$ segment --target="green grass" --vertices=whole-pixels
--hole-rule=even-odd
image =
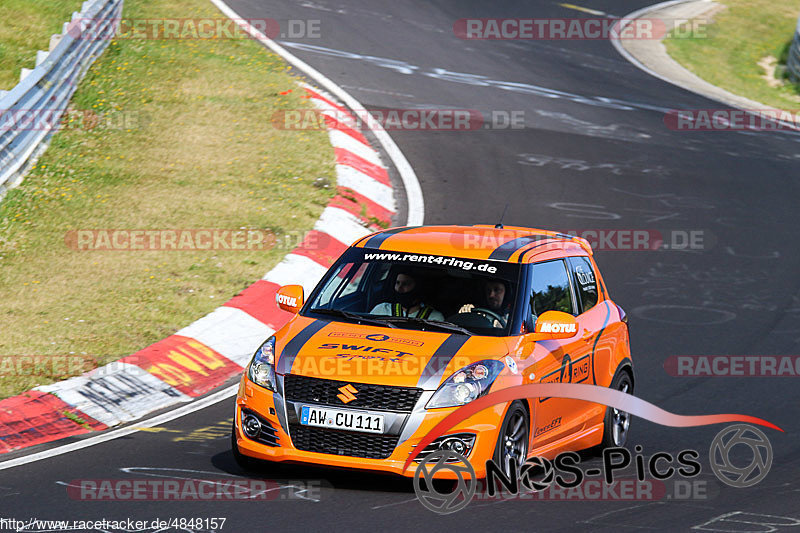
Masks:
[[[800,92],[796,86],[787,82],[772,88],[765,78],[765,69],[758,64],[769,56],[778,59],[785,56],[787,45],[792,39],[800,10],[800,4],[794,0],[718,0],[728,8],[714,16],[714,21],[707,29],[707,38],[669,38],[665,40],[668,53],[685,67],[707,81],[734,93],[774,107],[791,110],[797,109],[800,104]]]
[[[0,355],[46,355],[86,354],[100,365],[136,351],[171,334],[214,309],[259,278],[287,253],[286,245],[265,251],[75,251],[64,244],[67,231],[82,229],[121,229],[248,228],[269,229],[280,236],[299,235],[311,228],[335,190],[312,185],[321,178],[335,184],[334,154],[325,131],[286,131],[273,128],[270,120],[275,110],[309,108],[287,65],[255,42],[243,39],[213,40],[126,40],[114,41],[86,75],[71,105],[103,116],[128,117],[128,123],[87,129],[80,119],[54,136],[50,147],[19,188],[12,190],[0,204]],[[222,17],[206,0],[125,0],[125,17],[144,19]],[[52,376],[0,375],[0,398],[54,380]]]
[[[87,421],[75,414],[64,409],[61,413],[64,417],[70,420],[76,424],[81,426],[87,429],[91,429]]]
[[[21,68],[34,68],[37,50],[48,50],[51,35],[61,33],[64,22],[69,22],[72,12],[81,10],[82,0],[1,0],[0,5],[0,89],[9,90],[19,82]]]

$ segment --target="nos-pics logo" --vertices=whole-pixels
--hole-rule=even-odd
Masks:
[[[709,450],[709,462],[716,477],[725,484],[737,488],[746,488],[757,484],[766,477],[771,467],[773,456],[772,446],[766,435],[756,427],[746,424],[740,424],[726,427],[714,437]],[[452,450],[442,448],[427,455],[419,464],[414,476],[414,487],[417,497],[426,508],[440,514],[449,514],[465,508],[477,493],[478,485],[474,468],[466,457]],[[512,464],[513,472],[510,477],[527,492],[537,492],[546,490],[555,482],[561,485],[561,476],[556,476],[553,461],[539,457],[528,458],[517,473],[516,464]],[[737,445],[749,447],[753,458],[748,465],[739,465],[733,460],[731,450]],[[494,475],[502,471],[491,459],[486,464],[487,477],[486,487],[495,487]],[[624,464],[607,465],[604,453],[604,470],[613,470],[631,464],[629,450],[615,447],[616,453],[622,452],[628,457]],[[664,476],[650,471],[651,475],[659,479],[670,477],[676,471],[672,469],[672,474]],[[692,475],[700,474],[700,464],[692,461],[697,467]],[[506,479],[501,483],[508,488],[510,480]],[[699,457],[697,451],[689,450],[692,456]],[[569,471],[575,475],[575,464]],[[564,488],[571,488],[575,483],[571,483]],[[561,465],[557,457],[554,464]],[[668,455],[660,453],[652,457]],[[433,479],[439,473],[441,479]],[[519,486],[511,490],[520,491]],[[583,480],[583,471],[579,478]]]

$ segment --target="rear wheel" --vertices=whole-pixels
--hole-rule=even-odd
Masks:
[[[607,407],[604,423],[604,429],[603,438],[599,452],[606,448],[613,447],[624,447],[626,443],[630,427],[631,418],[630,414],[612,407]],[[627,370],[618,370],[612,382],[610,388],[629,394],[633,394],[633,382]]]
[[[528,412],[520,401],[514,401],[509,408],[500,429],[493,459],[496,464],[500,466],[506,476],[511,476],[512,464],[516,464],[518,472],[527,457],[530,425]]]
[[[239,450],[237,442],[235,425],[232,426],[231,441],[231,447],[234,458],[239,467],[247,471],[257,470],[263,466],[263,462],[242,454]]]

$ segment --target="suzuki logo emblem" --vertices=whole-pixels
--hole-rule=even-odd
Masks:
[[[344,403],[348,403],[356,399],[355,394],[359,392],[353,385],[349,384],[344,386],[337,389],[342,393],[336,396]]]

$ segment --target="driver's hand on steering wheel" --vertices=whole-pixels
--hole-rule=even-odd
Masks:
[[[473,309],[476,309],[476,305],[469,303],[461,306],[458,312],[459,314],[464,313],[468,313],[473,312]],[[492,323],[492,327],[501,328],[505,327],[505,325],[499,321],[494,317],[488,316]],[[479,307],[477,312],[484,316],[484,314],[479,310],[483,309]]]

